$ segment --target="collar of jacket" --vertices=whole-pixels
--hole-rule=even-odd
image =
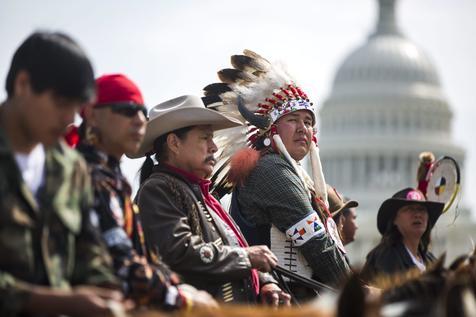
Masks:
[[[211,181],[207,179],[200,178],[195,175],[191,173],[171,165],[164,163],[161,164],[167,169],[175,173],[180,175],[184,178],[188,180],[189,183],[198,185],[203,195],[206,196],[210,194],[209,191]]]
[[[408,268],[415,267],[416,267],[416,265],[413,261],[404,244],[402,241],[399,241],[396,246],[398,252],[401,256],[404,263]],[[423,254],[419,247],[418,251],[424,262],[426,266],[431,260],[428,256],[427,254]]]
[[[72,201],[76,201],[87,195],[92,193],[85,190],[87,189],[91,190],[89,178],[85,179],[86,170],[86,166],[79,153],[72,149],[61,140],[54,146],[46,151],[46,174],[45,185],[42,192],[49,201],[45,202],[50,204],[56,213],[69,228],[75,233],[79,233],[81,226],[81,212],[71,212],[70,206]],[[92,196],[89,196],[89,202],[92,203]],[[83,170],[84,174],[80,172]]]
[[[70,201],[76,199],[77,195],[82,195],[85,193],[75,193],[80,188],[72,188],[77,185],[77,181],[83,182],[75,178],[79,177],[76,163],[79,163],[79,155],[62,142],[58,142],[57,144],[49,148],[45,149],[45,182],[40,189],[38,193],[38,199],[51,206],[54,211],[62,220],[66,226],[75,233],[79,233],[81,226],[81,213],[77,212],[73,212],[69,209]],[[15,160],[13,152],[2,128],[0,128],[0,163],[1,168],[6,169],[9,176],[7,184],[12,192],[11,186],[19,188],[20,195],[30,208],[35,216],[38,216],[39,210],[39,206],[37,200],[24,181],[20,171]]]
[[[176,171],[169,168],[167,164],[160,163],[162,164],[155,165],[153,169],[154,174],[155,173],[165,173],[173,176],[179,179],[189,186],[194,194],[197,200],[201,201],[204,205],[201,189],[198,183],[191,182],[189,179],[182,174]]]
[[[114,157],[98,149],[92,145],[88,144],[84,142],[80,142],[76,148],[83,156],[88,163],[93,164],[101,165],[116,172],[120,169],[120,161]]]
[[[6,181],[8,186],[19,187],[21,194],[23,198],[32,209],[33,211],[37,212],[39,206],[33,194],[29,189],[26,184],[23,180],[21,173],[18,167],[10,144],[7,138],[4,130],[0,126],[0,161],[2,168],[7,172],[8,176]],[[2,192],[0,195],[4,196]]]
[[[97,182],[106,182],[116,190],[124,193],[128,196],[132,194],[132,189],[127,179],[122,173],[120,165],[120,161],[91,145],[81,141],[77,146],[76,149],[83,157],[86,161],[92,178],[93,187],[97,186]]]

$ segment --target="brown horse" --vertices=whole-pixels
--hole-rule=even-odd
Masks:
[[[357,272],[341,287],[340,294],[334,298],[330,295],[323,295],[314,302],[298,307],[276,309],[260,306],[236,306],[228,305],[212,310],[194,310],[174,313],[173,316],[216,317],[239,317],[243,316],[270,317],[373,317],[408,316],[463,317],[476,316],[476,250],[472,254],[459,256],[446,269],[444,265],[445,257],[441,257],[424,273],[413,271],[393,276],[381,277],[375,281],[375,286],[380,288],[382,292],[376,292],[363,283]],[[172,316],[165,313],[146,311],[133,313],[133,316],[149,317]]]
[[[476,316],[476,250],[473,254],[461,256],[454,260],[448,268],[444,267],[445,256],[440,257],[426,272],[412,271],[406,273],[377,278],[374,285],[380,287],[383,293],[377,298],[369,299],[365,287],[356,274],[345,286],[339,301],[337,316],[416,316],[459,317]]]

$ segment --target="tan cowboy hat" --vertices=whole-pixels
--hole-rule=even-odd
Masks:
[[[343,197],[337,192],[335,188],[334,188],[328,184],[327,185],[328,200],[329,206],[329,210],[331,214],[332,217],[334,217],[340,213],[341,211],[345,209],[357,207],[359,205],[357,201],[353,200],[344,201]]]
[[[153,151],[153,143],[155,139],[164,134],[174,130],[190,126],[201,125],[211,125],[214,131],[242,125],[240,121],[236,119],[228,117],[216,111],[212,110],[206,108],[200,97],[189,95],[184,95],[159,104],[152,108],[149,112],[149,119],[147,123],[146,132],[143,142],[137,152],[132,154],[126,155],[131,158],[139,158]]]

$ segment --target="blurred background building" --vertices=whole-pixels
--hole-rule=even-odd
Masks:
[[[363,263],[366,254],[380,239],[376,226],[376,216],[380,204],[400,189],[417,186],[416,177],[419,152],[430,151],[437,157],[448,155],[456,159],[462,169],[462,177],[464,177],[465,150],[453,142],[451,136],[452,110],[441,86],[437,69],[427,54],[398,29],[395,0],[378,0],[378,16],[374,32],[368,36],[367,41],[350,53],[337,69],[331,91],[320,112],[321,127],[320,150],[326,181],[347,196],[359,201],[360,205],[357,210],[359,228],[356,241],[349,245],[350,260],[355,264]],[[434,232],[432,249],[437,256],[445,249],[449,259],[471,249],[470,234],[476,232],[476,227],[469,217],[469,211],[457,200],[448,213],[441,217]],[[453,225],[455,213],[460,213],[458,217]]]

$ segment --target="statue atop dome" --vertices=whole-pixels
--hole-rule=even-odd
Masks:
[[[398,27],[396,20],[395,10],[396,0],[378,0],[379,13],[375,32],[369,36],[371,38],[376,36],[385,35],[402,35]]]

